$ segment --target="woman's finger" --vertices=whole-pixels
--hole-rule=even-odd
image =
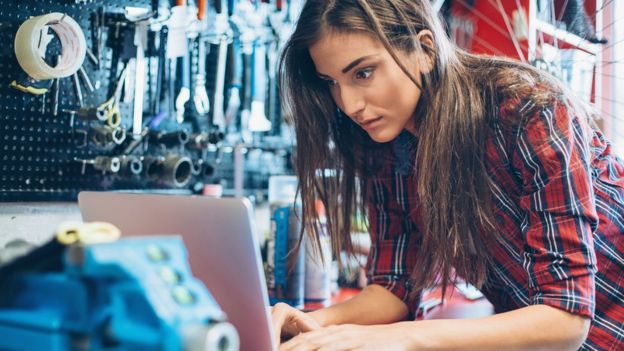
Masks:
[[[272,309],[271,313],[272,325],[274,329],[274,337],[275,342],[279,344],[282,330],[285,320],[286,320],[289,307],[288,305],[281,303],[277,303]]]
[[[307,332],[319,329],[318,323],[311,317],[307,314],[298,310],[294,316],[293,314],[293,319],[296,324],[297,328],[299,332]]]

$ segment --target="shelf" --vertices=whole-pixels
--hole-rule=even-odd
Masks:
[[[564,30],[556,28],[555,26],[541,20],[536,20],[537,23],[538,39],[542,34],[545,42],[554,45],[556,41],[559,48],[575,48],[586,52],[595,55],[599,53],[601,49],[600,45],[591,43],[585,39]]]

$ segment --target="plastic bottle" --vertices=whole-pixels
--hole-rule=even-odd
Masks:
[[[304,287],[305,257],[304,242],[299,252],[292,252],[297,247],[301,226],[301,206],[295,202],[296,192],[298,183],[296,176],[272,176],[269,180],[269,202],[271,217],[271,231],[268,239],[267,254],[267,270],[266,275],[270,304],[273,305],[279,302],[283,302],[297,308],[302,308],[304,301]],[[295,255],[293,268],[289,267],[290,252]]]

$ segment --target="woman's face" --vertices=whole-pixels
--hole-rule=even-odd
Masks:
[[[375,142],[387,142],[393,140],[404,128],[415,134],[413,117],[420,95],[420,90],[399,66],[380,42],[369,35],[357,33],[332,33],[326,35],[308,49],[314,63],[318,76],[327,83],[332,96],[338,107],[348,116],[365,130]],[[398,56],[419,84],[421,83],[421,69],[419,65],[418,54],[406,54],[397,50]]]

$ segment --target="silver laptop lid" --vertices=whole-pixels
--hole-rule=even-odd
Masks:
[[[83,221],[105,221],[116,225],[124,236],[135,236],[161,234],[180,234],[188,250],[190,264],[193,274],[205,284],[220,306],[227,314],[230,322],[237,328],[241,341],[241,350],[251,350],[268,351],[274,349],[272,327],[267,308],[268,298],[258,241],[253,225],[251,205],[247,199],[229,198],[219,199],[195,196],[139,194],[111,192],[80,192],[78,198]]]

